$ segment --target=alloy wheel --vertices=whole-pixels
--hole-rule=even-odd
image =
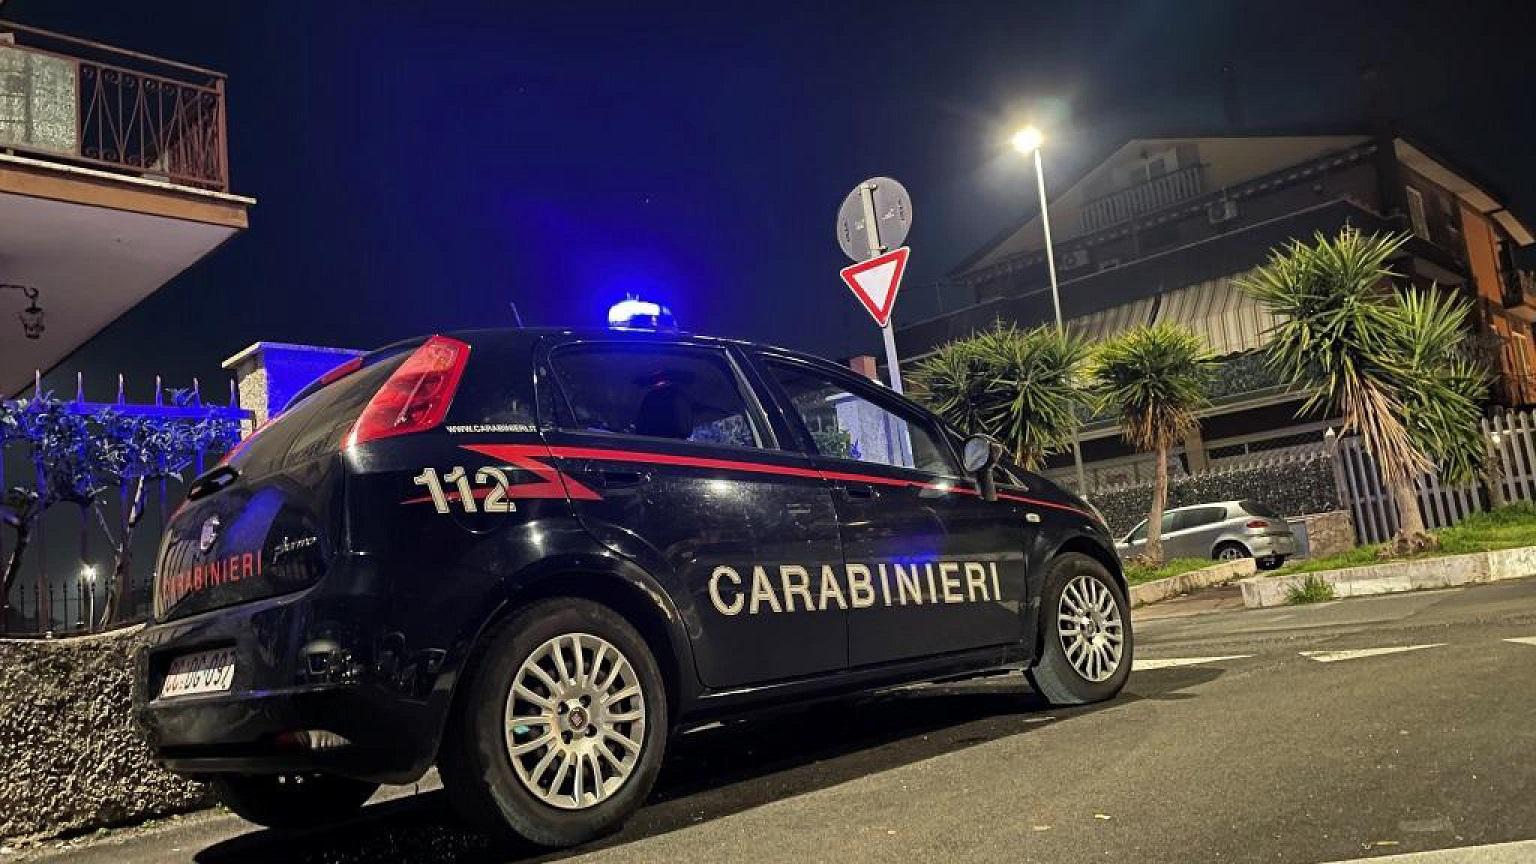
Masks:
[[[572,633],[554,637],[536,648],[517,670],[505,707],[505,738],[508,755],[520,781],[538,800],[559,809],[578,810],[595,806],[618,792],[637,766],[645,736],[646,706],[638,675],[628,658],[608,641],[590,634]]]
[[[1078,674],[1088,681],[1103,682],[1113,676],[1120,664],[1124,642],[1124,627],[1120,611],[1109,589],[1104,583],[1090,575],[1084,574],[1071,579],[1062,591],[1058,609],[1058,631],[1065,656]]]

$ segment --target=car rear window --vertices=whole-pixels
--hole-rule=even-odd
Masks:
[[[1239,502],[1239,507],[1247,514],[1260,517],[1275,519],[1285,519],[1284,514],[1267,504],[1252,500],[1244,500]]]
[[[259,477],[302,461],[339,450],[342,439],[367,403],[391,372],[402,363],[406,353],[381,360],[343,377],[309,394],[263,426],[240,447],[232,461],[247,478]]]

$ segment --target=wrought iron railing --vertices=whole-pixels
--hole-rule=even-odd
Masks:
[[[1081,212],[1081,230],[1092,231],[1199,196],[1203,193],[1203,165],[1194,164],[1085,203]]]
[[[221,73],[0,20],[0,62],[0,149],[199,188],[228,191],[228,178],[224,78]]]

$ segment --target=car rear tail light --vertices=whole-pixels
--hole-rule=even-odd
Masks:
[[[415,350],[390,376],[374,395],[355,423],[344,444],[349,446],[388,437],[422,431],[437,426],[446,416],[468,359],[470,346],[458,340],[442,336],[433,336]]]
[[[1245,527],[1249,529],[1264,529],[1270,527],[1269,521],[1256,519],[1247,522]]]

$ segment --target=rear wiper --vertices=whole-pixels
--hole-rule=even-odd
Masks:
[[[186,501],[196,500],[220,490],[235,481],[239,475],[238,470],[231,465],[225,464],[216,467],[195,478],[190,485],[186,497]]]

